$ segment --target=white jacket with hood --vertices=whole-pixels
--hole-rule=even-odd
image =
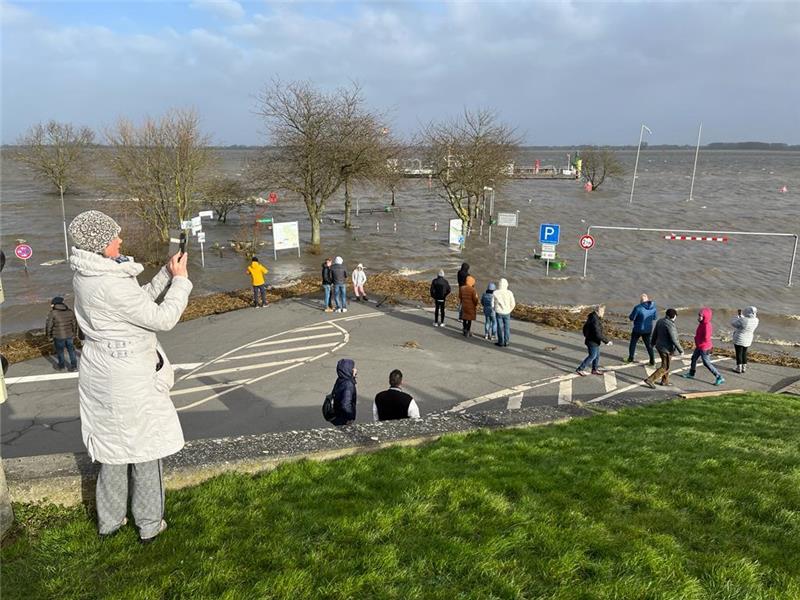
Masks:
[[[752,345],[754,337],[754,333],[759,324],[756,307],[751,306],[744,309],[742,315],[734,318],[731,323],[734,329],[733,338],[733,344],[748,347]]]
[[[501,278],[498,284],[498,288],[493,293],[492,307],[497,314],[504,315],[510,315],[513,311],[516,305],[514,295],[508,288],[508,283],[505,278]]]
[[[187,277],[171,277],[166,267],[162,268],[149,283],[140,287],[136,278],[143,270],[142,265],[131,261],[119,263],[102,255],[74,248],[69,262],[74,271],[75,313],[81,329],[85,334],[79,372],[79,399],[83,441],[92,460],[107,464],[140,463],[162,458],[178,452],[184,445],[182,429],[169,393],[174,381],[173,369],[156,338],[156,332],[173,329],[187,305],[192,284]],[[155,301],[168,288],[161,304]],[[164,365],[157,371],[156,367],[162,360]]]

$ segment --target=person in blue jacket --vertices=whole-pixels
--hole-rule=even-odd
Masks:
[[[356,378],[357,371],[353,360],[344,358],[338,361],[336,369],[337,371],[337,379],[333,388],[335,419],[331,421],[333,425],[338,426],[348,425],[354,422],[356,418],[356,405],[357,401]]]
[[[640,298],[640,303],[635,306],[629,316],[629,320],[633,322],[629,348],[629,355],[626,362],[633,362],[637,344],[640,338],[644,341],[645,346],[649,356],[649,363],[651,366],[655,365],[654,349],[652,343],[652,337],[653,325],[657,315],[657,308],[655,302],[649,299],[647,294],[643,293]]]

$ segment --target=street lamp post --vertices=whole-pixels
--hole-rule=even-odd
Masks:
[[[494,187],[484,186],[484,191],[491,191],[490,200],[490,208],[488,232],[488,245],[491,245],[492,220],[492,216],[494,213]]]
[[[645,130],[652,135],[652,131],[644,124],[641,125],[639,143],[637,148],[637,152],[634,170],[631,190],[629,204],[632,204],[633,197],[635,185],[637,174],[640,151],[644,133]]]

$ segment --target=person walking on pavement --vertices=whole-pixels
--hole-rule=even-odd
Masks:
[[[510,340],[510,323],[511,315],[516,305],[514,295],[508,288],[508,281],[504,278],[500,278],[498,288],[493,294],[493,308],[495,312],[497,323],[497,336],[498,340],[496,346],[507,347]]]
[[[433,326],[444,327],[446,298],[451,292],[451,288],[448,281],[445,279],[443,270],[439,270],[437,277],[432,280],[430,288],[430,296],[434,299],[435,309]]]
[[[69,371],[74,372],[78,368],[73,340],[78,334],[78,324],[73,311],[68,308],[64,301],[63,297],[57,296],[51,300],[51,309],[46,321],[45,335],[54,342],[54,350],[57,362],[53,369],[60,370],[65,370],[64,350],[66,349],[70,362]]]
[[[346,292],[347,272],[345,268],[342,257],[338,256],[334,259],[334,263],[331,268],[331,272],[333,280],[334,298],[336,308],[336,312],[347,312]]]
[[[669,380],[671,359],[671,354],[676,353],[683,355],[683,349],[680,343],[675,321],[677,316],[677,311],[670,307],[666,312],[666,316],[658,320],[655,326],[652,337],[652,344],[658,352],[661,362],[661,366],[643,381],[650,388],[655,389],[654,382],[660,378],[660,384],[663,386],[670,386]]]
[[[463,262],[461,267],[457,274],[457,281],[459,288],[464,285],[466,285],[466,280],[469,275],[470,264]]]
[[[697,360],[701,359],[703,363],[715,378],[714,385],[719,386],[725,382],[724,378],[710,361],[709,354],[712,348],[712,311],[709,307],[704,307],[699,311],[698,318],[698,326],[694,337],[695,347],[691,359],[691,364],[689,372],[681,374],[681,378],[692,379],[695,377]]]
[[[752,345],[755,331],[759,324],[756,307],[752,306],[737,311],[737,316],[730,322],[734,329],[733,338],[736,360],[736,367],[733,372],[740,373],[745,373],[747,364],[747,356],[748,348]]]
[[[375,397],[373,405],[373,418],[374,422],[409,418],[420,418],[420,414],[418,406],[413,397],[404,391],[402,386],[403,380],[403,375],[400,370],[396,369],[389,374],[389,389],[378,393]]]
[[[657,310],[655,302],[649,299],[648,294],[642,293],[640,299],[640,303],[634,307],[629,316],[629,320],[633,322],[629,348],[629,354],[626,362],[633,362],[636,348],[639,339],[643,340],[646,349],[649,357],[649,363],[652,367],[655,363],[654,350],[651,341],[653,330],[653,324],[657,316]]]
[[[475,289],[475,278],[468,274],[464,285],[459,288],[459,296],[461,301],[462,311],[461,317],[462,321],[462,332],[465,337],[472,337],[471,330],[472,321],[476,320],[477,311],[477,307],[479,303],[479,298]]]
[[[495,312],[493,308],[493,294],[496,289],[496,285],[491,281],[488,285],[487,289],[482,295],[480,300],[483,308],[484,320],[484,338],[491,341],[497,332],[497,325]]]
[[[333,259],[328,257],[322,265],[322,271],[321,275],[322,281],[322,285],[324,292],[324,312],[333,312],[332,303],[332,294],[333,276],[331,270]]]
[[[130,486],[131,511],[143,543],[151,542],[166,529],[162,459],[181,450],[185,442],[180,422],[169,392],[174,382],[174,370],[157,338],[156,332],[171,330],[178,322],[187,304],[192,285],[188,277],[186,253],[176,253],[148,284],[140,287],[136,278],[143,272],[143,266],[120,254],[120,227],[112,218],[99,211],[91,210],[76,215],[68,228],[74,244],[70,257],[75,295],[75,313],[80,329],[85,335],[78,384],[82,438],[91,459],[101,464],[96,486],[96,507],[100,536],[113,535],[125,525]]]
[[[361,301],[363,296],[363,301],[369,301],[364,290],[364,286],[367,280],[367,277],[362,264],[360,262],[352,273],[352,279],[355,296],[357,301]]]
[[[245,270],[251,276],[251,283],[253,290],[253,303],[254,307],[262,307],[267,306],[265,275],[268,273],[268,269],[260,263],[257,257],[253,255],[250,266]],[[261,302],[259,306],[259,295]]]
[[[599,368],[600,344],[613,345],[604,333],[603,318],[605,311],[605,305],[598,305],[589,315],[583,327],[583,333],[588,352],[588,356],[583,360],[576,370],[579,376],[587,376],[585,369],[591,364],[592,369],[591,374],[599,375],[603,373]]]
[[[333,388],[335,419],[330,422],[337,427],[352,424],[356,419],[356,411],[357,397],[356,380],[357,370],[353,360],[345,358],[338,361],[336,369],[337,373],[337,378]]]

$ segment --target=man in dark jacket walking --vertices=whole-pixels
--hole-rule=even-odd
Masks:
[[[435,307],[435,316],[433,326],[444,327],[446,297],[452,292],[449,283],[445,278],[443,270],[439,270],[437,277],[433,279],[430,288],[430,296],[434,299]]]
[[[643,340],[649,357],[649,363],[651,366],[655,364],[654,352],[651,340],[653,329],[653,324],[657,316],[657,310],[655,302],[649,299],[648,295],[643,293],[640,298],[640,303],[635,306],[629,316],[629,320],[633,322],[632,330],[629,348],[629,355],[626,362],[633,362],[637,343],[640,338]]]
[[[331,292],[333,283],[333,275],[331,271],[332,260],[329,256],[322,265],[322,271],[321,275],[324,294],[324,300],[325,312],[333,312],[332,303],[332,296]]]
[[[676,352],[682,355],[683,350],[679,340],[677,329],[675,323],[677,312],[674,308],[667,309],[665,317],[657,321],[652,337],[652,343],[658,351],[661,361],[661,365],[657,370],[643,381],[650,388],[655,389],[654,382],[661,377],[661,386],[669,386],[670,365],[672,353]]]
[[[60,370],[65,370],[64,349],[68,352],[70,363],[69,372],[77,371],[77,360],[74,347],[73,339],[78,333],[78,325],[73,311],[64,304],[64,300],[61,296],[52,298],[51,309],[46,322],[45,333],[48,338],[53,340],[55,353],[58,362],[53,369]]]
[[[337,256],[331,269],[334,291],[334,299],[336,308],[336,312],[347,312],[346,299],[346,294],[347,272],[345,268],[341,257]]]
[[[599,356],[600,352],[599,348],[600,344],[612,345],[612,343],[605,335],[603,325],[603,318],[605,311],[605,306],[599,305],[589,315],[583,327],[583,332],[588,352],[588,355],[582,362],[576,370],[579,375],[586,376],[585,368],[591,363],[592,370],[592,374],[599,375],[603,373],[599,369]]]
[[[357,400],[356,379],[357,371],[353,359],[340,359],[337,364],[337,379],[334,385],[332,393],[334,398],[334,407],[335,417],[331,424],[337,426],[341,426],[350,424],[354,422],[356,418],[356,406]]]

